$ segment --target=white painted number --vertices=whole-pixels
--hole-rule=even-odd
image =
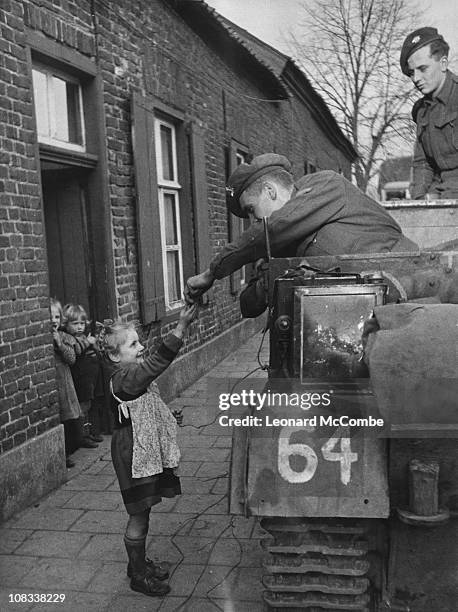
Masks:
[[[340,474],[341,482],[345,485],[349,484],[351,477],[351,463],[358,461],[358,454],[351,451],[351,439],[348,437],[340,437],[337,435],[332,437],[323,445],[322,449],[323,458],[328,461],[340,462]],[[333,451],[335,447],[340,439],[340,452]]]
[[[282,478],[288,482],[295,484],[309,482],[315,474],[318,464],[318,458],[312,447],[303,443],[290,443],[290,438],[294,432],[307,430],[311,431],[315,428],[293,427],[283,427],[280,432],[279,440],[278,459],[278,471]],[[351,478],[351,464],[358,461],[358,454],[351,450],[351,438],[340,435],[346,433],[345,429],[339,429],[335,436],[331,437],[322,447],[321,450],[323,457],[326,461],[336,462],[340,462],[340,479],[343,485],[349,485]],[[298,456],[306,459],[306,463],[302,471],[296,471],[291,468],[290,459],[291,456]],[[334,450],[340,440],[340,452]]]
[[[283,427],[280,432],[279,442],[278,463],[278,469],[280,474],[287,482],[296,483],[302,483],[307,482],[312,479],[317,468],[318,459],[313,449],[308,445],[301,443],[296,443],[290,444],[289,441],[292,434],[296,431],[304,431],[303,427],[291,427]],[[290,457],[294,455],[306,458],[306,464],[303,470],[299,472],[292,469],[290,463]]]

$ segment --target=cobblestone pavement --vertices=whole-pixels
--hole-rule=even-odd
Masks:
[[[151,514],[148,550],[149,557],[172,562],[171,593],[163,598],[146,597],[131,590],[126,575],[126,555],[122,539],[127,519],[110,457],[110,436],[105,436],[97,450],[80,449],[73,456],[77,466],[68,471],[68,481],[41,501],[0,525],[0,610],[116,612],[166,611],[201,612],[220,610],[227,612],[261,612],[261,549],[259,541],[263,534],[255,519],[228,515],[228,478],[232,430],[217,423],[219,413],[215,401],[215,380],[241,379],[258,365],[257,353],[262,338],[259,333],[171,402],[170,408],[183,408],[185,426],[178,431],[182,458],[180,472],[183,495],[156,505]],[[65,602],[21,602],[21,595],[65,594]],[[267,341],[261,350],[261,361],[267,361]],[[261,378],[267,376],[259,369],[254,375]]]

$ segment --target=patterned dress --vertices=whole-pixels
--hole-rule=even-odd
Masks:
[[[108,377],[111,396],[111,407],[115,421],[111,447],[112,458],[126,510],[131,515],[143,512],[161,501],[162,497],[172,497],[181,494],[180,480],[173,472],[179,463],[180,453],[176,440],[176,421],[167,406],[160,397],[157,385],[152,381],[164,371],[175,357],[182,342],[171,333],[164,341],[157,351],[148,356],[142,364],[134,364],[121,368],[107,362],[104,363],[104,374]]]

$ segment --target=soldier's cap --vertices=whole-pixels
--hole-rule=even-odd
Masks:
[[[248,214],[241,209],[239,199],[243,192],[255,181],[259,178],[275,169],[283,169],[289,172],[291,171],[291,164],[285,156],[273,153],[267,153],[254,157],[250,163],[243,163],[238,166],[228,179],[226,190],[227,205],[230,211],[235,215],[242,218],[248,218]]]
[[[419,49],[435,41],[441,41],[445,42],[444,38],[439,34],[437,29],[432,27],[423,27],[414,31],[406,37],[401,50],[400,61],[401,69],[404,74],[408,75],[409,71],[407,62],[410,56]]]

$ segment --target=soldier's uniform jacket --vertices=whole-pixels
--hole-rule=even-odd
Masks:
[[[413,251],[419,248],[404,236],[398,224],[381,205],[373,200],[342,176],[333,171],[321,171],[301,178],[296,184],[296,191],[288,202],[269,217],[269,233],[272,255],[276,257],[313,256],[376,252],[405,251]],[[266,256],[265,236],[262,222],[254,224],[235,241],[226,245],[210,264],[210,268],[215,278],[223,278],[243,266]]]
[[[428,193],[437,198],[446,199],[458,198],[458,76],[447,70],[445,82],[437,97],[433,98],[426,96],[416,102],[412,111],[413,118],[417,125],[417,136],[414,155],[412,184],[410,188],[412,198],[419,199],[424,197]]]

